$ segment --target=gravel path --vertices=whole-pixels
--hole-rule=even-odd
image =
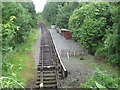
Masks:
[[[64,58],[62,55],[62,61],[66,68],[68,72],[68,76],[64,79],[63,80],[59,80],[59,88],[78,88],[80,87],[80,83],[83,83],[87,77],[92,75],[93,71],[93,69],[87,66],[86,63],[89,60],[93,60],[94,58],[94,57],[88,54],[86,55],[88,56],[83,57],[86,59],[84,60],[80,60],[80,57],[78,56],[73,56],[69,58],[68,58],[64,56]],[[60,54],[61,52],[61,50],[65,49],[72,50],[70,49],[75,50],[79,50],[83,51],[84,50],[81,45],[76,42],[72,40],[65,40],[63,36],[62,36],[53,29],[49,29],[55,42],[57,48]]]

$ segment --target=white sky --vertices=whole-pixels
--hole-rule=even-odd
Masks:
[[[43,11],[44,7],[45,3],[46,5],[46,0],[33,0],[33,2],[35,5],[35,7],[36,13],[41,12]]]

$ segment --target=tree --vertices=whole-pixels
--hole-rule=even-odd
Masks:
[[[58,26],[62,28],[68,28],[68,21],[70,17],[71,13],[72,15],[73,10],[77,8],[79,4],[77,3],[79,2],[75,2],[71,3],[64,3],[64,6],[59,7],[61,6],[59,6],[58,12],[56,20],[57,27]]]
[[[46,18],[46,21],[50,24],[55,24],[56,18],[56,16],[58,12],[58,7],[63,5],[65,3],[63,2],[47,2],[47,4],[46,4],[42,13],[42,16],[45,20]]]
[[[2,12],[3,24],[7,23],[10,17],[11,16],[15,16],[16,18],[15,22],[14,20],[16,26],[19,26],[20,28],[20,30],[19,31],[15,31],[16,33],[15,37],[14,38],[15,43],[18,44],[16,43],[20,43],[24,42],[24,39],[28,36],[30,31],[33,26],[35,26],[36,19],[35,18],[35,12],[33,4],[29,3],[21,3],[23,4],[16,2],[4,2],[3,5]],[[33,11],[30,11],[31,10]]]

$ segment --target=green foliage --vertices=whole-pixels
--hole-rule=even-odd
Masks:
[[[10,19],[10,21],[9,21],[5,24],[2,25],[3,29],[2,27],[2,45],[5,46],[1,49],[4,51],[8,51],[12,49],[15,45],[15,43],[13,39],[14,39],[15,35],[17,30],[19,30],[19,27],[15,25],[14,26],[14,21],[13,20],[17,18],[15,16],[11,16]]]
[[[42,13],[37,13],[37,19],[44,23],[46,26],[47,24],[48,29],[49,28],[51,27],[50,22],[49,24],[47,20],[46,22],[46,18],[45,20],[42,15],[40,14]]]
[[[112,63],[115,64],[119,64],[120,62],[119,57],[120,59],[120,45],[119,47],[120,39],[119,41],[120,33],[118,29],[119,27],[119,18],[118,20],[119,16],[118,12],[119,14],[119,9],[120,7],[116,6],[118,7],[114,6],[110,6],[113,8],[110,8],[111,17],[112,25],[113,26],[108,26],[107,30],[106,28],[106,33],[104,37],[104,43],[101,47],[97,49],[95,54],[98,56],[106,56],[107,60]]]
[[[18,81],[18,77],[17,79],[15,72],[14,74],[13,68],[14,64],[7,63],[9,64],[5,65],[8,67],[6,68],[10,68],[8,69],[12,72],[11,73],[7,73],[8,75],[12,75],[12,78],[9,77],[11,76],[7,77],[0,77],[0,87],[3,88],[14,88],[12,87],[17,88],[25,88],[23,86],[23,82]],[[19,70],[21,70],[20,68]],[[14,78],[14,79],[13,80],[13,78]]]
[[[119,60],[120,56],[118,56],[118,48],[119,50],[118,45],[118,40],[119,42],[118,38],[119,36],[118,35],[118,31],[117,33],[118,27],[117,29],[118,26],[117,25],[113,25],[113,28],[109,30],[110,29],[107,29],[105,37],[106,37],[104,43],[104,49],[103,47],[105,54],[106,52],[106,57],[107,57],[109,62],[114,63],[112,64],[119,63],[120,61]],[[95,52],[99,54],[100,53],[102,53],[102,51],[101,51],[98,53],[99,52]]]
[[[34,43],[35,38],[37,34],[36,32],[34,36],[32,34],[36,31],[32,30],[33,26],[35,29],[36,25],[36,16],[33,3],[29,3],[11,2],[3,2],[2,5],[2,21],[3,19],[2,26],[2,35],[0,34],[2,37],[2,76],[4,76],[0,78],[0,87],[5,88],[23,88],[24,85],[25,87],[25,82],[27,82],[20,77],[21,74],[20,74],[26,64],[26,60],[28,60],[28,56],[26,54],[32,47]]]
[[[56,22],[57,26],[61,27],[62,28],[68,28],[68,21],[70,17],[70,16],[75,8],[77,8],[79,4],[76,2],[72,3],[64,3],[64,6],[59,6],[58,10],[57,19],[56,17]]]
[[[58,12],[58,7],[59,7],[65,3],[63,2],[47,2],[42,13],[41,14],[44,19],[46,19],[46,21],[50,24],[55,24],[56,18],[56,16]]]
[[[77,29],[77,32],[75,30],[75,33],[76,33],[80,34],[76,36],[79,36],[76,38],[80,38],[77,40],[79,40],[83,41],[83,42],[80,43],[83,43],[84,41],[85,40],[81,40],[81,39],[85,38],[84,39],[86,39],[87,36],[88,38],[88,40],[86,40],[86,41],[90,40],[91,40],[95,39],[94,40],[93,42],[102,38],[104,34],[105,30],[106,20],[106,18],[99,14],[106,12],[107,8],[106,10],[107,4],[105,3],[91,3],[89,4],[84,6],[80,8],[75,10],[72,16],[70,17],[69,22],[69,26],[70,30],[72,30],[71,33],[72,32],[74,31],[73,29],[72,31],[73,28]],[[89,45],[84,45],[88,48],[89,47],[93,47],[91,45],[92,45],[92,41],[90,45],[90,42],[89,44],[88,42]],[[95,36],[95,37],[92,36],[96,35]],[[94,42],[93,45],[94,47]],[[106,16],[105,14],[104,16]],[[102,31],[101,29],[102,27]]]
[[[119,64],[120,62],[119,57],[120,59],[120,44],[119,46],[120,40],[120,31],[118,30],[120,22],[119,21],[119,17],[120,11],[119,13],[120,3],[118,2],[98,2],[82,3],[78,3],[70,2],[72,3],[65,2],[67,3],[47,3],[41,15],[42,16],[44,21],[50,23],[47,25],[54,24],[55,24],[61,28],[67,28],[71,31],[73,39],[83,45],[83,47],[89,50],[89,52],[97,56],[103,57],[109,62],[113,64]]]
[[[94,19],[96,20],[92,20],[92,19],[88,17],[84,20],[84,24],[80,26],[82,27],[80,29],[79,27],[79,32],[80,32],[82,33],[78,35],[79,39],[80,39],[79,42],[84,45],[82,46],[90,50],[91,51],[95,51],[99,43],[98,40],[102,38],[100,37],[103,37],[104,33],[104,30],[99,29],[103,27],[104,27],[105,21],[105,19],[104,18],[100,18],[99,20]]]
[[[93,78],[87,80],[87,82],[83,84],[81,84],[80,88],[100,88],[98,89],[105,88],[107,89],[112,88],[118,88],[118,78],[114,78],[110,76],[106,75],[102,72],[100,71],[96,71],[94,74]]]
[[[11,2],[5,2],[1,4],[3,5],[2,12],[2,16],[3,24],[6,24],[8,21],[10,16],[15,16],[16,18],[16,20],[14,22],[15,25],[20,27],[19,30],[14,31],[16,32],[14,39],[14,42],[17,44],[19,44],[25,41],[24,40],[28,35],[29,37],[29,30],[35,26],[36,21],[35,16],[35,12],[34,7],[33,5],[29,3],[25,3]]]
[[[84,2],[80,3],[76,2],[47,2],[43,11],[41,14],[41,15],[45,20],[46,18],[47,23],[49,23],[49,25],[54,24],[55,24],[59,27],[64,28],[68,28],[68,22],[70,17],[74,10],[75,9],[82,6],[83,5],[88,4]]]
[[[38,33],[36,29],[32,30],[31,29],[30,36],[25,39],[25,43],[18,45],[18,47],[17,47],[13,50],[11,52],[7,52],[2,55],[2,64],[3,62],[2,69],[2,76],[4,76],[0,78],[0,87],[5,88],[21,88],[25,87],[27,81],[23,79],[21,72],[23,71],[26,65],[26,63],[29,59],[27,54],[32,48],[33,50],[34,43],[37,38]]]
[[[85,5],[78,9],[74,10],[73,14],[70,16],[69,23],[69,29],[71,30],[73,39],[77,41],[82,44],[83,44],[83,47],[87,49],[92,53],[96,53],[94,54],[98,56],[103,56],[107,58],[108,61],[114,64],[119,63],[120,61],[118,59],[120,58],[118,54],[120,54],[119,51],[120,47],[118,45],[119,41],[118,38],[120,35],[118,32],[118,6],[114,6],[114,4],[106,2],[97,2],[95,3],[90,3]]]

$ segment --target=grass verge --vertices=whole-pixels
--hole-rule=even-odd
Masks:
[[[118,82],[119,78],[118,77],[114,77],[108,76],[108,75],[103,73],[103,72],[99,70],[95,70],[93,77],[88,79],[85,83],[80,85],[81,88],[95,88],[99,90],[99,89],[103,89],[103,88],[107,90],[111,88],[112,88],[112,90],[116,89],[115,90],[117,89],[119,85]]]
[[[118,67],[112,66],[111,64],[96,60],[91,60],[93,61],[89,60],[90,61],[86,62],[86,64],[94,69],[94,72],[92,77],[88,77],[85,83],[81,84],[80,87],[83,88],[98,88],[100,89],[105,88],[107,90],[111,88],[114,90],[114,89],[116,90],[119,86],[119,79],[120,81],[118,70],[119,72]]]
[[[99,69],[100,70],[107,74],[109,74],[111,76],[118,77],[118,67],[114,66],[113,66],[109,63],[101,62],[103,61],[93,60],[92,62],[88,62],[87,65],[93,68]]]
[[[0,79],[1,87],[4,88],[16,88],[25,87],[27,82],[30,78],[35,78],[35,72],[34,57],[33,59],[34,54],[34,50],[35,40],[37,39],[38,35],[38,31],[37,29],[33,29],[30,34],[29,37],[26,38],[24,43],[19,45],[13,50],[10,52],[5,53],[3,56],[2,74],[3,77],[9,77],[7,78],[2,78]]]

